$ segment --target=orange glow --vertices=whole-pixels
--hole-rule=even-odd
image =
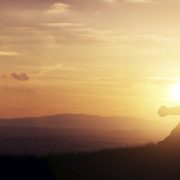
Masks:
[[[0,87],[0,117],[30,116],[65,113],[75,113],[94,114],[116,116],[136,116],[151,119],[155,119],[160,122],[157,112],[158,108],[162,105],[167,105],[171,102],[180,101],[180,85],[174,85],[180,77],[179,71],[180,59],[179,49],[180,43],[179,33],[180,27],[179,20],[180,12],[179,10],[180,4],[179,0],[173,3],[169,0],[165,1],[144,1],[92,0],[86,0],[54,2],[50,0],[42,1],[27,1],[10,0],[2,2],[0,9],[1,22],[0,35],[0,78],[1,82]]]

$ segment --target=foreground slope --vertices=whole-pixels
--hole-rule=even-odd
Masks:
[[[149,144],[145,146],[137,147],[131,147],[114,149],[110,149],[93,152],[73,153],[69,153],[62,155],[54,154],[50,154],[45,157],[33,157],[29,156],[19,157],[0,156],[0,179],[4,179],[8,180],[13,179],[26,180],[30,179],[59,180],[180,180],[180,152],[173,145],[173,148],[170,146],[172,142],[178,144],[179,144],[179,126],[172,131],[171,135],[162,142],[158,144]],[[176,142],[174,139],[174,134],[176,134]]]
[[[52,169],[55,176],[58,180],[65,179],[69,179],[76,180],[74,179],[85,180],[121,180],[180,180],[180,153],[169,153],[160,148],[156,146],[145,146],[147,147],[128,148],[112,150],[102,151],[96,153],[78,154],[70,154],[62,156],[56,156],[49,158],[49,163]]]
[[[179,147],[180,141],[180,125],[178,125],[167,138],[161,142],[157,144],[150,144],[145,146],[139,147],[112,149],[91,153],[68,154],[61,156],[53,156],[49,159],[49,163],[55,175],[59,180],[63,178],[65,179],[94,180],[133,180],[180,180],[180,151],[176,148]]]
[[[166,137],[163,141],[159,142],[159,146],[160,146],[170,151],[172,150],[176,150],[179,151],[180,149],[180,124],[178,124],[172,131],[169,136]]]

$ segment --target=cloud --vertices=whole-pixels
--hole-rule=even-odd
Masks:
[[[13,94],[11,93],[18,93],[19,95],[19,92],[22,96],[23,94],[26,95],[37,95],[38,93],[37,89],[29,87],[17,86],[18,87],[13,86],[9,86],[9,85],[7,86],[1,86],[0,89],[1,92],[9,93]]]
[[[30,79],[28,75],[25,73],[16,74],[18,73],[12,73],[11,76],[15,79],[19,81],[28,81]]]
[[[63,13],[67,12],[70,8],[70,6],[68,4],[64,3],[56,3],[52,5],[51,5],[50,9],[46,12],[53,14],[59,13]]]
[[[160,86],[168,86],[177,82],[178,81],[174,79],[162,78],[156,78],[158,79],[154,79],[154,82],[153,80],[152,84]]]
[[[75,28],[82,27],[85,25],[78,23],[66,22],[63,22],[59,23],[47,23],[41,24],[47,27],[58,28]]]
[[[60,63],[60,64],[48,66],[42,66],[41,69],[43,71],[40,71],[44,73],[57,70],[66,69],[64,66],[65,64],[64,63]]]
[[[41,25],[45,31],[49,34],[51,34],[51,36],[56,43],[58,44],[67,43],[71,42],[71,44],[74,43],[84,43],[89,45],[90,44],[102,44],[106,43],[106,39],[108,35],[109,30],[103,30],[95,28],[92,27],[82,23],[70,22],[71,21],[67,22],[46,23],[42,23]]]
[[[154,3],[154,1],[152,0],[124,0],[128,3]]]
[[[18,52],[12,51],[0,51],[0,57],[5,56],[18,56],[20,54]]]
[[[115,0],[100,0],[100,1],[109,3],[113,3],[117,1]]]

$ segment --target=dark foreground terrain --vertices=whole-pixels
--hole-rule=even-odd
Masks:
[[[53,175],[49,166],[46,159],[42,158],[37,158],[29,156],[20,157],[6,156],[1,156],[0,159],[0,179],[3,180],[46,180],[55,180],[54,175]]]
[[[180,180],[180,123],[171,133],[171,134],[162,141],[157,144],[148,144],[144,146],[120,148],[103,150],[94,152],[68,153],[65,154],[51,153],[45,156],[22,156],[13,155],[15,156],[0,155],[0,180],[11,180],[15,179],[22,180]]]
[[[152,146],[141,147],[137,148],[129,148],[110,150],[106,150],[95,153],[75,154],[60,156],[59,157],[55,156],[50,158],[49,162],[52,169],[58,180],[59,179],[71,179],[94,180],[141,180],[180,180],[180,153],[176,151],[177,152],[169,152],[162,149],[158,147],[152,145]]]
[[[33,157],[29,156],[19,157],[9,157],[5,156],[0,158],[0,179],[4,179],[33,180],[41,180],[39,179],[46,180],[91,180],[158,180],[180,180],[180,150],[165,149],[158,145],[147,145],[143,147],[125,148],[104,150],[99,152],[75,153],[60,155],[51,154],[45,157]]]

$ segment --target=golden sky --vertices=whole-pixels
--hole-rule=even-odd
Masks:
[[[180,25],[179,21],[180,13],[180,0],[61,0],[57,1],[49,0],[0,0],[0,73],[0,117],[31,116],[62,113],[80,113],[106,115],[119,115],[136,116],[152,118],[159,118],[156,114],[157,109],[162,105],[173,105],[178,103],[169,97],[168,89],[180,79]]]

